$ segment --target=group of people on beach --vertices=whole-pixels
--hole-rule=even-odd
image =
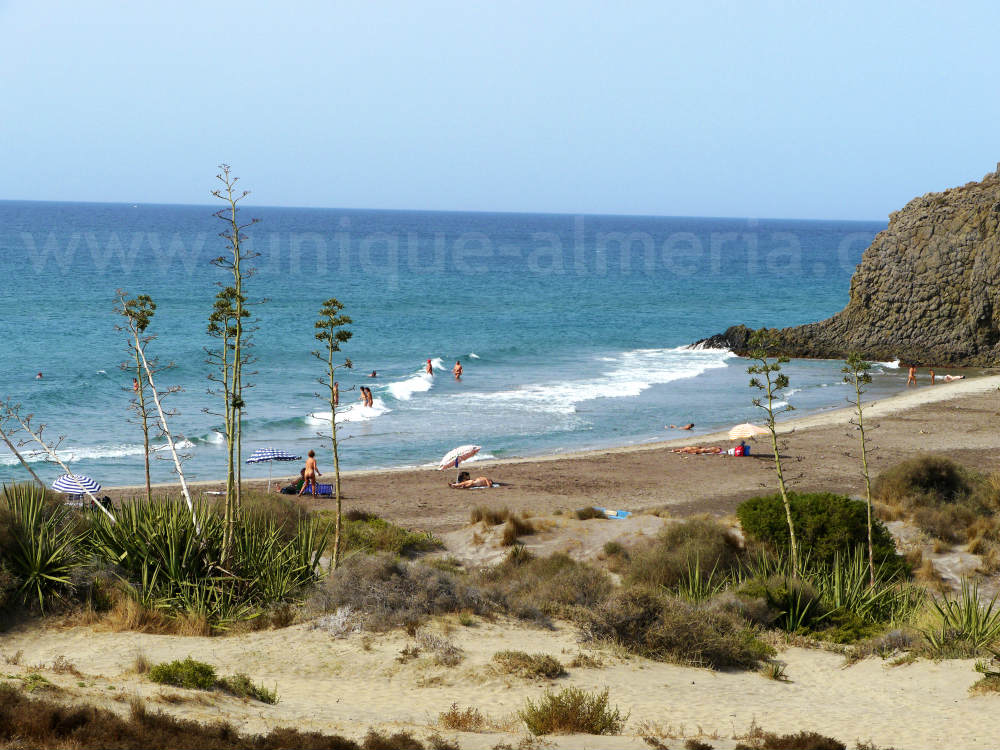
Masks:
[[[913,365],[910,365],[908,371],[907,381],[906,383],[907,387],[917,385],[916,374],[917,376],[917,367]],[[955,375],[947,374],[941,379],[945,382],[952,382],[952,381],[964,379],[965,375]],[[934,386],[936,379],[936,375],[934,369],[929,367],[930,384]]]

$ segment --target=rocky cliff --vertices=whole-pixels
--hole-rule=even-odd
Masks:
[[[815,358],[844,358],[854,350],[869,360],[886,361],[898,358],[904,363],[917,365],[996,366],[1000,361],[1000,163],[996,172],[986,175],[982,181],[916,198],[901,210],[891,214],[888,228],[877,235],[865,252],[851,282],[850,299],[845,309],[825,321],[774,331],[786,355]],[[739,324],[703,342],[728,348],[744,354],[751,330]]]

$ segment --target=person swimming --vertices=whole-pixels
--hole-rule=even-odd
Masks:
[[[690,430],[694,427],[694,423],[690,423],[680,426],[672,425],[674,424],[667,425],[666,429],[673,429]]]

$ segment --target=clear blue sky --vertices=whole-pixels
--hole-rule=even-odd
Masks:
[[[272,205],[725,216],[882,219],[915,195],[978,179],[1000,160],[1000,86],[997,75],[1000,8],[997,3],[841,2],[832,3],[638,2],[259,2],[0,2],[0,199],[206,203],[218,162],[230,162],[260,204]]]

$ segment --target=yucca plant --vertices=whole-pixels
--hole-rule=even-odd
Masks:
[[[924,595],[920,589],[896,581],[893,572],[883,563],[871,569],[863,548],[859,547],[843,556],[838,552],[829,566],[818,565],[810,569],[805,576],[819,591],[831,615],[837,612],[848,612],[867,623],[896,622],[906,621],[924,601]]]
[[[1000,642],[1000,609],[997,605],[999,593],[985,603],[980,600],[978,583],[963,577],[959,594],[953,599],[946,592],[940,599],[934,598],[931,603],[939,619],[938,627],[925,629],[923,634],[931,651],[941,657],[979,655]]]
[[[728,582],[727,576],[717,574],[718,563],[704,576],[700,566],[700,556],[696,555],[694,561],[689,560],[687,570],[677,585],[677,593],[682,596],[694,602],[700,602],[713,596],[725,589]]]
[[[26,603],[37,598],[40,609],[44,612],[47,598],[62,598],[62,592],[72,588],[72,573],[82,560],[80,549],[81,534],[74,529],[69,513],[62,505],[48,511],[44,503],[45,495],[43,490],[35,485],[20,484],[3,487],[3,494],[11,519],[10,535],[13,543],[6,552],[10,570],[21,582],[19,593]]]

